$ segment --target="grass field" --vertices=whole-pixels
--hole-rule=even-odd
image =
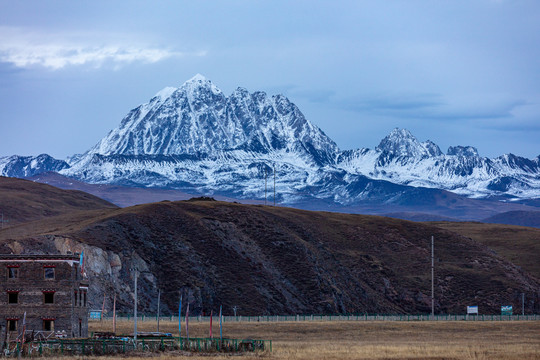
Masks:
[[[244,359],[260,358],[277,359],[434,359],[540,359],[540,322],[536,321],[522,322],[293,322],[271,323],[224,323],[224,337],[235,338],[267,339],[273,342],[273,352],[242,355]],[[174,352],[156,355],[161,359],[180,358],[198,359],[203,358],[221,359],[230,358],[231,355],[203,355],[179,353]],[[208,337],[208,323],[194,323],[190,324],[190,337]],[[101,322],[90,322],[90,331],[112,331],[112,322],[109,320]],[[160,330],[178,335],[178,323],[160,321]],[[138,321],[138,331],[156,331],[156,321]],[[133,333],[133,322],[122,321],[117,324],[117,333]],[[219,328],[214,323],[214,335]],[[135,356],[123,359],[135,359]]]

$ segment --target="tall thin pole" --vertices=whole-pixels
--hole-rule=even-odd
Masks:
[[[265,205],[267,205],[267,168],[265,164]]]
[[[434,238],[432,235],[431,240],[431,281],[431,306],[432,310],[431,313],[433,317],[434,315]]]
[[[116,333],[116,295],[117,297],[116,292],[114,296],[113,307],[113,333]]]
[[[181,338],[181,318],[182,300],[182,294],[181,294],[179,303],[178,316],[178,322],[179,334],[179,338]]]
[[[275,167],[275,163],[273,167],[274,177],[274,206],[276,206],[276,178]]]
[[[157,332],[159,332],[159,328],[160,314],[160,289],[158,289],[158,297],[157,314]]]
[[[526,294],[522,293],[522,315],[524,315],[524,301],[525,297],[524,295]]]
[[[104,315],[104,311],[105,305],[106,294],[104,292],[104,297],[102,306],[101,319],[99,320],[103,320]]]
[[[134,282],[134,337],[135,343],[136,345],[137,335],[137,283],[138,271],[136,268],[134,274],[135,275]]]

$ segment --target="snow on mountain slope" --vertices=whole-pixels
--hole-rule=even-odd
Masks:
[[[480,156],[473,146],[451,146],[445,155],[432,141],[420,142],[406,129],[394,129],[376,148],[340,151],[335,143],[318,128],[307,120],[297,107],[282,95],[269,96],[261,91],[251,93],[243,88],[238,88],[228,97],[209,80],[198,74],[178,88],[165,88],[144,104],[130,111],[119,125],[87,152],[70,157],[67,163],[42,155],[36,158],[0,158],[0,174],[23,177],[46,171],[56,171],[89,183],[116,184],[149,187],[168,187],[207,194],[218,193],[238,197],[262,199],[273,191],[274,167],[276,174],[276,190],[280,203],[293,204],[318,199],[329,203],[346,204],[365,201],[392,202],[401,197],[411,186],[446,190],[472,197],[498,196],[524,198],[540,198],[540,157],[530,160],[510,154],[491,159]]]
[[[219,151],[240,149],[260,153],[284,150],[291,152],[302,153],[318,164],[331,158],[337,150],[337,145],[319,129],[306,120],[298,108],[282,95],[269,97],[263,92],[249,93],[246,89],[238,88],[230,97],[226,97],[213,83],[200,75],[196,75],[177,89],[167,88],[161,91],[148,102],[132,110],[122,121],[119,127],[113,130],[95,146],[87,154],[116,155],[155,155],[208,154]]]
[[[0,157],[0,176],[19,177],[29,177],[41,173],[51,171],[57,172],[70,166],[64,161],[55,159],[45,153],[37,156],[20,156],[16,155],[3,157]]]
[[[461,146],[450,147],[446,155],[441,152],[437,145],[429,141],[421,143],[408,131],[403,129],[394,129],[374,150],[364,149],[354,151],[344,152],[338,157],[337,167],[352,174],[360,174],[375,179],[387,180],[395,183],[416,186],[444,189],[472,197],[481,197],[504,194],[523,198],[536,197],[540,196],[540,168],[538,159],[530,160],[510,154],[493,159],[480,157],[476,149],[469,146],[465,147]]]

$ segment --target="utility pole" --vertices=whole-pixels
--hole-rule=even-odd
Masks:
[[[237,311],[238,307],[235,305],[233,308],[235,318],[237,314]]]
[[[522,293],[522,315],[524,315],[524,301],[525,297],[524,295],[526,294]]]
[[[275,168],[275,164],[273,165],[274,179],[274,206],[276,206],[276,177]]]
[[[158,289],[158,297],[157,314],[157,332],[159,332],[159,328],[160,314],[160,289]]]
[[[432,235],[431,240],[431,309],[432,307],[431,315],[434,316],[434,238]]]
[[[138,302],[137,295],[137,280],[139,273],[139,272],[138,268],[134,268],[130,270],[133,271],[134,275],[134,340],[136,345],[137,337],[137,306]]]
[[[113,332],[116,333],[116,297],[117,295],[115,291],[115,293],[113,303]]]

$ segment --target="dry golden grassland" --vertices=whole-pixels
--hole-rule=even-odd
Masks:
[[[233,338],[272,339],[273,352],[242,355],[243,359],[265,358],[272,359],[428,359],[517,359],[521,360],[540,359],[540,321],[520,322],[356,322],[292,322],[270,323],[224,323],[224,337]],[[224,359],[238,355],[202,355],[172,352],[154,355],[162,359],[182,358],[197,359],[207,358]],[[190,325],[190,337],[207,337],[209,324],[192,321]],[[90,331],[112,331],[112,323],[109,319],[102,322],[90,322]],[[161,321],[160,330],[178,335],[178,323]],[[133,333],[133,321],[120,321],[117,326],[117,333]],[[138,331],[156,331],[156,321],[138,321]],[[214,322],[214,335],[218,333],[218,326]],[[131,356],[123,359],[137,359]],[[101,357],[98,359],[109,359],[109,357]],[[183,323],[183,333],[185,336],[185,328]]]

